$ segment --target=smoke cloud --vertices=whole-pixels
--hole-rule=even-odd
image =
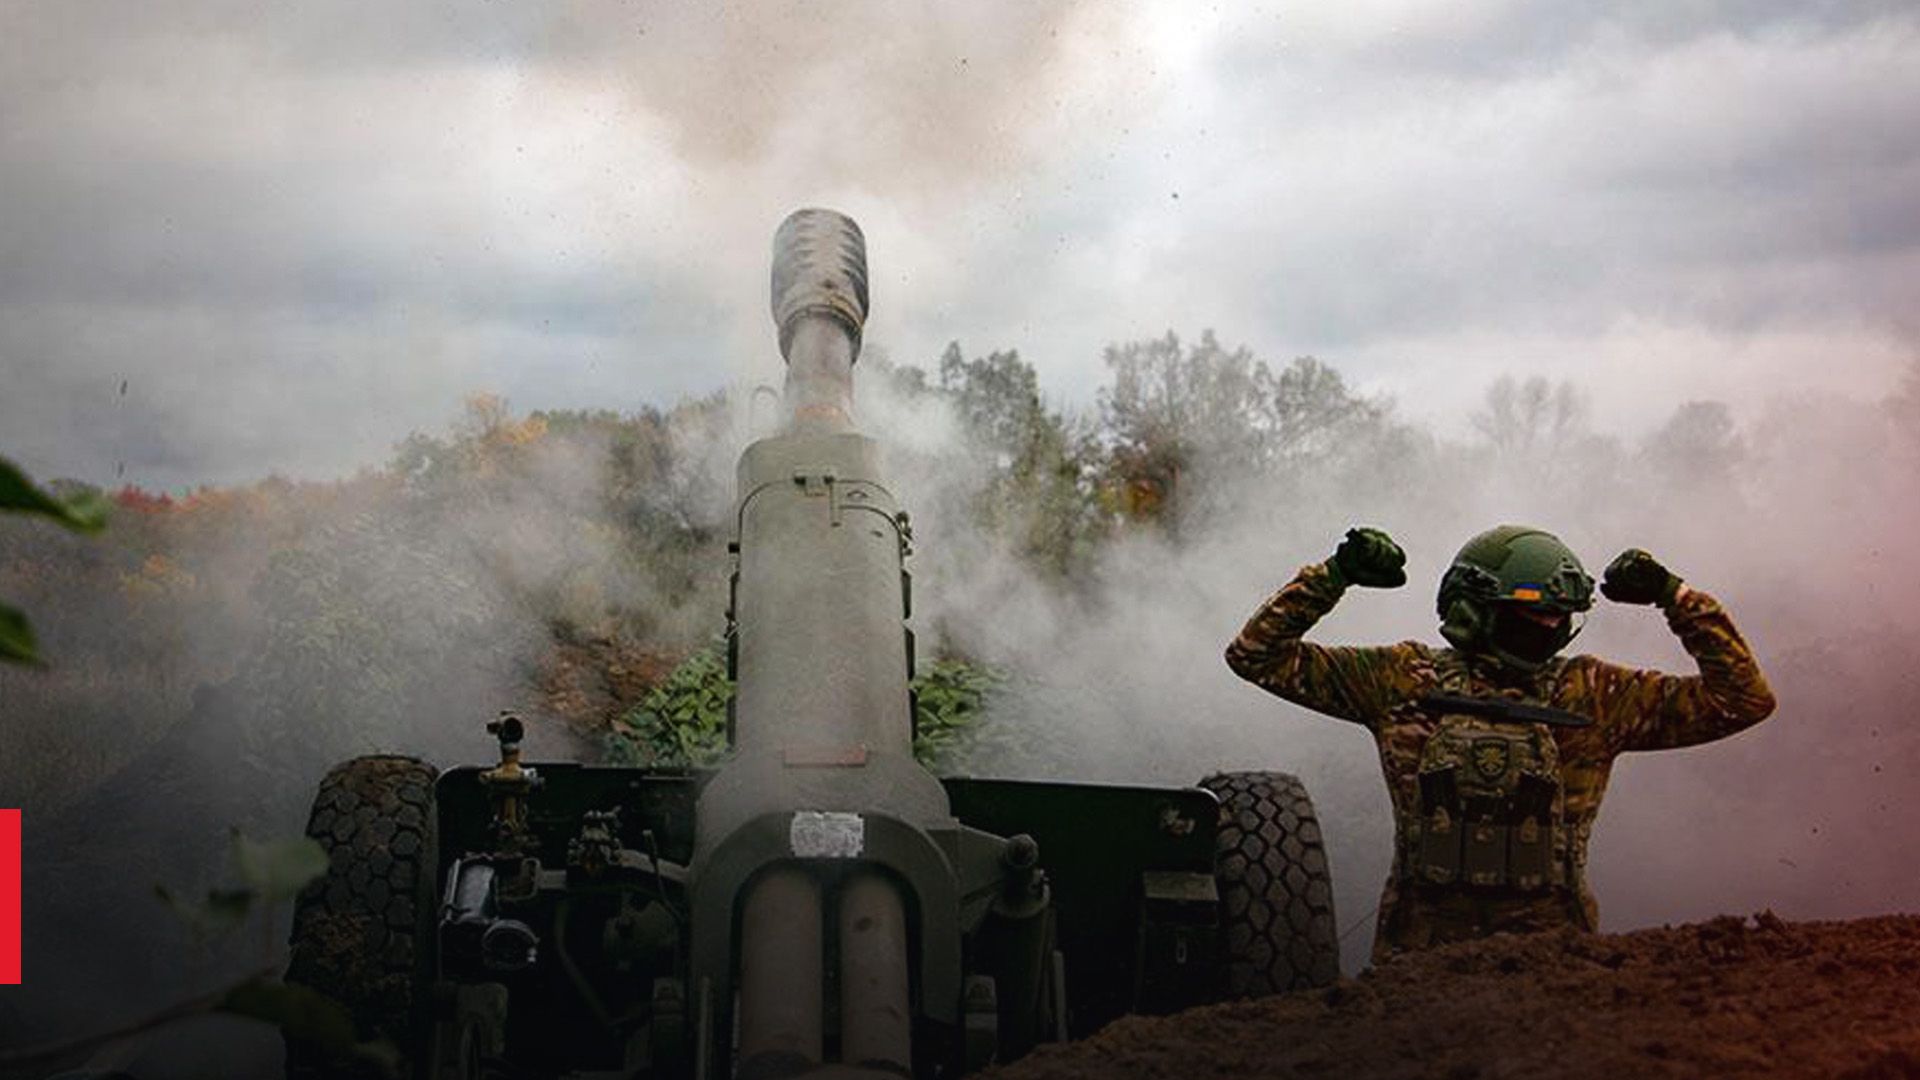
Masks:
[[[1553,529],[1596,571],[1622,547],[1643,546],[1728,604],[1780,694],[1777,717],[1723,744],[1621,762],[1595,839],[1592,873],[1609,929],[1759,908],[1816,918],[1913,908],[1916,651],[1916,343],[1920,20],[1903,4],[1690,3],[1572,13],[1486,0],[1436,19],[1395,3],[1205,13],[1184,4],[914,7],[417,4],[392,11],[218,3],[12,5],[0,16],[0,449],[39,475],[171,491],[288,475],[154,562],[48,580],[4,547],[0,595],[29,607],[53,655],[102,651],[113,660],[0,685],[19,765],[0,779],[63,830],[49,852],[151,852],[102,883],[97,864],[42,864],[101,910],[148,911],[151,883],[217,873],[225,824],[296,829],[312,782],[336,757],[377,748],[472,760],[482,719],[528,702],[528,667],[557,634],[630,636],[685,649],[718,628],[732,459],[766,419],[751,388],[779,378],[764,306],[767,235],[794,205],[834,204],[861,220],[874,260],[874,349],[921,364],[952,338],[1022,349],[1052,406],[1093,425],[1103,344],[1211,324],[1272,362],[1311,351],[1389,409],[1382,432],[1285,470],[1203,458],[1177,535],[1128,529],[1061,583],[1028,565],[969,509],[1002,465],[936,397],[892,394],[862,361],[862,412],[917,523],[916,595],[922,638],[1013,671],[995,717],[1027,750],[986,764],[1014,774],[1184,784],[1221,767],[1297,771],[1315,794],[1329,839],[1350,968],[1364,955],[1391,832],[1367,735],[1265,696],[1227,673],[1219,652],[1260,599],[1358,523],[1386,527],[1411,555],[1407,589],[1353,593],[1313,635],[1323,642],[1435,641],[1432,587],[1464,538],[1501,520]],[[642,410],[727,387],[726,408],[664,413],[662,443],[622,457],[611,439],[535,440],[513,468],[395,521],[369,512],[407,472],[364,474],[482,390],[513,401],[497,436],[541,408]],[[58,928],[76,947],[71,975],[0,1032],[124,1011],[182,976],[118,967],[132,940],[174,957],[193,948],[161,915]],[[1571,385],[1567,422],[1502,447],[1473,424],[1502,374]],[[1619,661],[1689,670],[1657,615],[1601,604],[1576,646]],[[101,794],[79,784],[179,747],[171,768]],[[9,521],[0,539],[88,567],[87,540],[31,540]],[[677,545],[634,551],[632,514],[671,523]],[[596,748],[548,726],[535,749],[576,755]],[[236,761],[289,779],[262,800]],[[246,958],[215,955],[186,973],[211,978]],[[662,447],[658,470],[619,471]]]
[[[1408,414],[1443,426],[1467,412],[1480,386],[1507,369],[1581,378],[1607,426],[1639,433],[1662,419],[1639,384],[1725,401],[1750,422],[1771,393],[1834,385],[1859,397],[1885,392],[1913,347],[1915,244],[1915,16],[1905,5],[1726,3],[1542,14],[1499,0],[1468,4],[1443,21],[1393,2],[1342,9],[1049,4],[957,12],[944,5],[637,5],[579,2],[519,10],[446,1],[373,16],[348,4],[21,4],[0,15],[0,191],[0,370],[8,451],[38,474],[161,486],[348,473],[481,388],[530,408],[640,405],[772,376],[760,294],[769,225],[798,204],[838,205],[860,219],[880,259],[870,340],[929,357],[951,338],[1020,343],[1052,395],[1089,405],[1102,345],[1185,325],[1230,327],[1264,355],[1337,355],[1358,384],[1400,394]]]
[[[1402,427],[1373,445],[1359,443],[1294,473],[1256,473],[1239,460],[1202,461],[1205,512],[1175,541],[1151,530],[1129,534],[1104,551],[1084,588],[1063,592],[957,515],[929,518],[920,508],[965,505],[941,492],[967,454],[958,447],[904,481],[921,523],[921,618],[954,646],[1021,673],[999,708],[1033,754],[991,762],[1018,775],[1186,785],[1217,769],[1277,769],[1299,773],[1315,796],[1327,832],[1350,968],[1365,962],[1372,912],[1391,857],[1391,816],[1372,741],[1365,732],[1273,698],[1231,676],[1220,653],[1252,609],[1301,565],[1325,558],[1351,524],[1383,526],[1408,549],[1410,585],[1397,591],[1353,590],[1309,638],[1326,643],[1441,642],[1433,595],[1453,552],[1471,535],[1501,522],[1535,523],[1562,536],[1595,574],[1625,547],[1645,547],[1730,608],[1782,702],[1772,720],[1724,742],[1680,752],[1630,755],[1618,764],[1594,843],[1591,873],[1608,930],[1771,908],[1791,918],[1832,918],[1911,908],[1920,898],[1906,869],[1920,852],[1920,838],[1902,824],[1915,809],[1905,770],[1920,748],[1902,721],[1917,686],[1905,658],[1919,646],[1920,558],[1911,549],[1920,447],[1910,396],[1874,401],[1831,395],[1775,399],[1753,425],[1735,426],[1722,402],[1674,402],[1667,420],[1645,438],[1624,439],[1589,426],[1582,389],[1561,383],[1538,423],[1503,429],[1493,417],[1494,383],[1475,438],[1451,441]],[[1599,602],[1571,651],[1685,674],[1696,670],[1655,611]]]

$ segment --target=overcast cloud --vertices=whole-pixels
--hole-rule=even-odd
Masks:
[[[763,291],[771,229],[796,205],[831,204],[863,223],[875,266],[873,340],[901,361],[930,362],[947,340],[1022,350],[1059,402],[1089,402],[1106,342],[1205,326],[1275,362],[1312,352],[1445,431],[1502,371],[1578,379],[1604,428],[1643,430],[1688,397],[1721,397],[1743,416],[1816,387],[1864,397],[1885,391],[1920,341],[1920,12],[1907,3],[1651,3],[1600,8],[1501,1],[1432,5],[872,5],[55,3],[12,0],[0,15],[0,446],[37,473],[169,487],[266,475],[328,476],[379,463],[409,430],[442,428],[468,392],[502,392],[517,407],[635,407],[777,373]]]

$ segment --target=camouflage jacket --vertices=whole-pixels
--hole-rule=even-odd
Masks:
[[[1597,905],[1583,878],[1588,843],[1615,756],[1623,752],[1670,749],[1706,743],[1743,730],[1770,715],[1775,700],[1753,656],[1721,605],[1706,593],[1683,587],[1666,611],[1669,625],[1699,667],[1699,675],[1685,676],[1617,666],[1590,656],[1556,657],[1532,675],[1517,675],[1491,659],[1412,641],[1382,646],[1324,646],[1301,640],[1306,631],[1335,606],[1344,591],[1322,563],[1308,566],[1260,607],[1225,652],[1228,664],[1238,675],[1291,702],[1365,726],[1375,737],[1396,818],[1395,868],[1382,899],[1378,956],[1400,946],[1439,940],[1417,925],[1406,872],[1407,839],[1419,827],[1418,774],[1421,753],[1436,724],[1422,700],[1434,692],[1500,698],[1552,707],[1592,719],[1591,727],[1548,727],[1557,746],[1563,800],[1560,830],[1564,843],[1563,899],[1554,920],[1596,927]]]

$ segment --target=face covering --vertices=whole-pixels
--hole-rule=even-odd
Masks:
[[[1533,664],[1543,663],[1561,649],[1571,638],[1570,615],[1555,612],[1556,617],[1550,622],[1542,622],[1523,611],[1520,605],[1509,603],[1495,603],[1490,635],[1491,645],[1522,661]]]

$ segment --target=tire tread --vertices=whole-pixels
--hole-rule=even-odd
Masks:
[[[1339,976],[1339,952],[1329,872],[1317,818],[1306,789],[1294,775],[1276,772],[1235,772],[1209,775],[1198,784],[1220,799],[1220,824],[1217,836],[1216,881],[1220,892],[1228,992],[1234,997],[1254,997],[1329,985]]]
[[[334,767],[320,783],[305,833],[329,853],[329,870],[304,889],[295,901],[287,981],[308,986],[348,1007],[362,1040],[389,1039],[406,1056],[426,1018],[437,849],[432,798],[435,767],[416,758],[384,755],[355,758]],[[311,1046],[288,1040],[286,1076],[291,1080],[311,1080],[378,1075],[318,1055]]]

